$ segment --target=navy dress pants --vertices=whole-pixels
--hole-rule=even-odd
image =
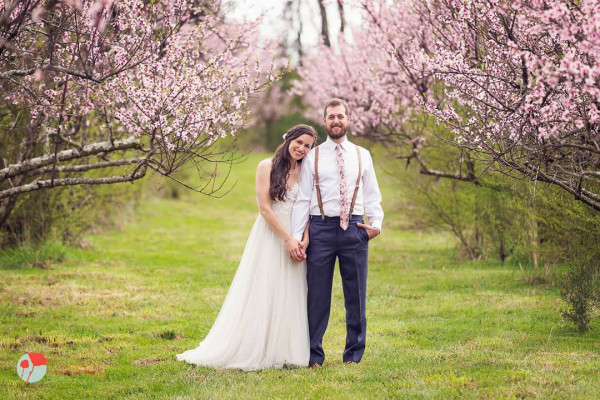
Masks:
[[[307,251],[308,315],[310,343],[310,364],[315,363],[323,364],[325,358],[325,354],[322,347],[322,340],[327,327],[330,313],[333,275],[336,257],[339,261],[339,265],[345,302],[346,318],[346,344],[343,356],[345,362],[353,361],[359,363],[364,352],[366,340],[366,318],[365,314],[366,296],[366,287],[368,263],[368,244],[369,238],[365,229],[357,227],[356,222],[364,223],[362,216],[353,215],[350,220],[349,227],[344,231],[340,226],[340,217],[330,217],[312,216],[309,229],[310,241]]]

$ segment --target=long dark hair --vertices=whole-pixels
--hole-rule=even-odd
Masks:
[[[287,190],[287,180],[291,165],[289,150],[288,150],[291,142],[300,136],[307,134],[315,138],[315,143],[318,137],[314,128],[308,125],[302,124],[294,126],[285,133],[284,137],[284,141],[277,149],[272,161],[272,167],[270,175],[270,195],[273,200],[284,200]],[[302,159],[297,162],[301,163]]]

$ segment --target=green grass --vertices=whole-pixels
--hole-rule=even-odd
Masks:
[[[47,268],[54,262],[60,262],[64,260],[67,250],[63,244],[56,242],[49,241],[36,245],[24,244],[19,246],[7,249],[0,249],[0,269],[25,268]]]
[[[335,398],[342,399],[387,398],[440,399],[462,398],[485,399],[492,398],[589,399],[600,398],[600,326],[595,320],[592,332],[578,336],[560,317],[561,302],[557,289],[529,285],[518,268],[489,262],[456,262],[454,239],[445,234],[410,232],[396,199],[398,195],[384,177],[380,177],[385,199],[386,220],[384,234],[371,243],[367,314],[368,318],[367,351],[360,365],[344,365],[341,360],[345,334],[343,300],[339,276],[335,278],[332,314],[324,345],[328,357],[322,369],[267,370],[260,372],[220,371],[175,361],[175,353],[195,347],[210,329],[228,289],[257,211],[253,190],[255,166],[261,157],[256,154],[233,171],[238,183],[228,197],[217,199],[189,194],[177,199],[150,199],[117,231],[85,237],[93,248],[85,250],[67,249],[65,258],[40,268],[7,267],[6,254],[0,255],[0,387],[0,399],[140,399]],[[16,362],[26,352],[43,352],[48,360],[48,375],[38,383],[26,384],[16,376]]]

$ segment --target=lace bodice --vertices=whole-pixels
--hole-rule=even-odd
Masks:
[[[272,205],[273,211],[278,212],[291,212],[293,205],[297,198],[299,194],[299,183],[295,183],[286,193],[285,200],[281,201],[274,201]]]

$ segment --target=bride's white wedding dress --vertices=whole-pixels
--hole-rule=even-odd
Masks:
[[[249,236],[238,268],[226,298],[215,322],[205,339],[196,348],[177,355],[178,360],[200,365],[222,368],[237,368],[245,370],[255,370],[272,367],[279,368],[285,365],[307,366],[310,352],[306,303],[307,299],[306,262],[295,262],[289,255],[281,238],[273,232],[260,213]],[[272,208],[285,228],[290,230],[292,206],[298,195],[300,185],[296,184],[288,192],[284,201],[274,201]]]

